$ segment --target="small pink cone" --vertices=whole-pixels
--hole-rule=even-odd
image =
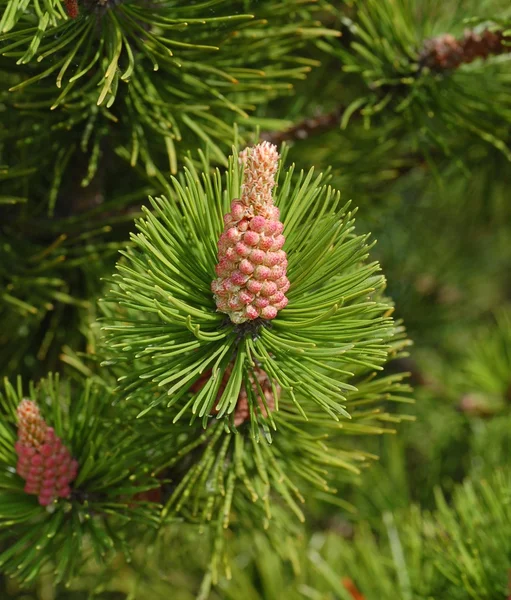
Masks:
[[[25,399],[20,404],[17,411],[19,421],[18,428],[18,440],[15,445],[15,449],[18,456],[17,473],[26,481],[24,492],[38,496],[39,503],[43,506],[49,506],[57,497],[68,498],[71,493],[69,485],[76,477],[79,463],[71,457],[68,449],[63,444],[52,428],[48,427],[40,414],[38,407],[34,402]]]
[[[287,257],[283,247],[286,238],[282,234],[284,227],[279,218],[279,209],[274,206],[272,194],[279,157],[276,147],[267,141],[240,152],[240,159],[245,165],[241,199],[232,200],[231,211],[224,216],[224,230],[218,242],[218,263],[216,267],[217,278],[213,281],[211,287],[218,310],[227,314],[233,323],[238,324],[259,318],[266,320],[274,319],[280,310],[286,306],[288,301],[285,294],[289,288],[289,282],[286,276]]]

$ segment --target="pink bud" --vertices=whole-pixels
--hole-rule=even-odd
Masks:
[[[247,317],[251,320],[253,320],[259,317],[259,311],[252,305],[250,305],[246,307],[246,313]]]
[[[226,267],[226,262],[228,261],[221,261],[223,262],[217,264],[215,268],[216,274],[220,277],[224,277],[228,275],[229,271]]]
[[[261,310],[261,317],[269,320],[273,319],[277,316],[277,312],[278,312],[276,308],[272,306],[267,306]]]
[[[65,486],[65,487],[60,488],[57,493],[58,493],[58,496],[62,498],[67,498],[70,496],[71,492],[71,490],[69,486]]]
[[[271,237],[261,236],[260,241],[258,246],[260,250],[267,251],[272,247],[273,243],[273,238]]]
[[[241,220],[244,216],[245,214],[245,210],[246,210],[243,204],[237,201],[233,201],[231,204],[231,214],[233,219],[237,221]]]
[[[265,256],[264,262],[264,266],[265,265],[269,267],[272,267],[276,265],[280,262],[280,258],[277,252],[267,252]]]
[[[53,453],[53,447],[49,444],[44,443],[40,448],[40,451],[43,456],[48,457]]]
[[[41,466],[43,463],[43,457],[39,454],[34,454],[36,455],[32,456],[31,461],[30,461],[32,466]]]
[[[265,252],[259,249],[255,249],[251,252],[250,257],[250,261],[254,264],[258,265],[263,263],[265,258]]]
[[[69,468],[68,461],[62,461],[55,470],[55,474],[59,474],[59,475],[67,472],[68,468]]]
[[[254,272],[254,276],[257,280],[261,281],[266,280],[269,276],[271,272],[269,268],[263,265],[258,265],[260,266],[257,266]]]
[[[222,283],[218,280],[213,280],[212,285],[211,283],[211,288],[214,294],[222,295],[224,292]]]
[[[276,305],[278,303],[282,301],[285,296],[283,292],[282,291],[278,291],[270,297],[269,300],[272,305]]]
[[[231,279],[227,279],[224,283],[224,289],[231,293],[235,293],[239,292],[240,288],[240,287],[233,283]]]
[[[274,238],[274,241],[271,247],[271,250],[275,251],[276,250],[280,250],[284,244],[285,243],[285,239],[283,235],[278,235],[278,236]]]
[[[231,276],[230,279],[232,283],[238,286],[242,286],[246,283],[248,279],[248,275],[246,275],[240,271],[234,271]]]
[[[279,289],[285,293],[289,290],[290,284],[288,280],[287,280],[285,284],[281,286],[280,287]]]
[[[231,310],[236,311],[240,310],[243,306],[243,304],[237,296],[231,296],[231,297],[228,302],[228,305]]]
[[[250,279],[247,283],[246,286],[250,293],[256,294],[260,292],[262,287],[262,282],[259,281],[254,279]]]
[[[36,474],[28,472],[26,479],[26,483],[30,485],[40,485],[42,477],[42,474]]]
[[[241,257],[246,257],[250,255],[252,251],[250,247],[243,243],[242,242],[238,242],[235,246],[235,250],[237,255]]]
[[[245,290],[241,290],[239,294],[240,301],[244,304],[249,304],[254,301],[255,295]]]
[[[288,299],[285,295],[284,298],[279,302],[275,304],[274,305],[277,310],[281,310],[285,308],[287,306],[288,302]]]
[[[281,249],[285,241],[283,234],[284,226],[279,220],[280,212],[273,204],[272,191],[274,186],[279,157],[276,148],[270,144],[264,142],[241,154],[244,171],[241,199],[234,199],[231,203],[231,212],[224,216],[224,230],[218,242],[218,262],[216,268],[217,279],[210,285],[218,310],[227,313],[233,323],[237,324],[260,317],[270,319],[275,317],[277,308],[269,299],[278,292],[283,292],[284,287],[276,285],[280,279],[283,286],[289,286],[286,276],[287,261],[285,252]],[[279,294],[275,298],[279,303],[283,302],[283,294]]]
[[[277,221],[267,220],[264,227],[264,231],[267,236],[273,236],[277,231],[278,227],[278,223]]]
[[[39,503],[44,506],[50,504],[55,499],[55,488],[57,480],[61,488],[66,487],[69,491],[69,483],[75,479],[78,467],[77,461],[73,460],[67,447],[63,445],[62,441],[55,433],[54,429],[47,426],[38,409],[33,402],[27,400],[22,402],[18,410],[19,419],[18,440],[16,447],[19,457],[17,469],[18,474],[25,479],[25,493],[38,495]]]
[[[243,274],[248,275],[252,274],[254,270],[254,267],[250,261],[246,259],[244,259],[240,262],[239,269]]]
[[[266,282],[265,280],[261,289],[261,295],[268,297],[269,297],[276,293],[277,289],[277,287],[276,283],[268,280]]]
[[[278,264],[271,268],[271,272],[268,278],[270,280],[277,282],[282,278],[285,273],[285,269],[282,265]]]
[[[237,254],[235,248],[231,247],[228,247],[225,252],[225,258],[230,261],[235,262],[237,258]]]
[[[250,229],[258,233],[262,233],[265,228],[267,221],[263,216],[256,216],[251,219],[250,224]]]
[[[47,506],[51,504],[53,502],[53,498],[52,496],[40,495],[38,498],[39,504],[43,506]]]
[[[224,297],[223,298],[217,297],[216,299],[217,309],[225,313],[228,308],[228,298]]]
[[[220,237],[217,245],[219,249],[223,247],[227,247],[230,245],[231,241],[228,236],[226,232],[224,232]]]
[[[68,449],[65,446],[61,446],[58,450],[57,455],[57,459],[61,461],[64,460],[69,460],[70,456]],[[54,449],[57,451],[57,448]]]
[[[67,485],[69,481],[67,475],[65,475],[58,478],[55,485],[56,485],[57,488],[61,488]]]
[[[244,236],[243,241],[248,245],[253,247],[258,245],[260,238],[259,234],[254,231],[247,231]]]
[[[275,282],[279,290],[284,292],[285,293],[289,288],[289,282],[287,278],[288,277],[283,276]]]
[[[271,219],[275,221],[279,221],[280,219],[280,211],[278,207],[274,206],[273,206],[271,210]]]
[[[235,243],[240,241],[241,237],[241,234],[236,227],[231,227],[231,228],[227,230],[226,235],[227,239],[230,241]]]
[[[269,299],[262,296],[258,296],[255,300],[254,303],[257,308],[263,308],[267,307],[270,303]]]

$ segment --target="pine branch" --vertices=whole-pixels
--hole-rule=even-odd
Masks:
[[[255,359],[268,367],[282,389],[291,391],[290,380],[294,380],[294,389],[309,390],[319,405],[333,417],[344,412],[337,401],[331,403],[338,393],[328,384],[320,394],[313,392],[314,384],[304,370],[300,375],[293,355],[306,362],[310,359],[313,371],[318,358],[324,371],[323,379],[335,373],[321,359],[322,351],[314,349],[326,332],[323,321],[331,321],[331,327],[339,327],[339,338],[348,344],[338,356],[332,355],[331,360],[357,373],[356,364],[378,368],[386,353],[383,348],[367,339],[349,328],[344,332],[342,314],[368,313],[359,323],[369,327],[372,317],[379,334],[386,337],[393,327],[385,312],[386,304],[371,300],[384,283],[377,274],[377,265],[364,265],[360,263],[367,250],[364,236],[351,238],[352,217],[346,206],[341,209],[338,197],[319,185],[322,177],[313,178],[313,173],[301,174],[297,185],[292,185],[292,169],[287,172],[278,190],[277,203],[285,223],[289,218],[287,240],[290,278],[296,278],[289,294],[291,305],[282,312],[283,317],[271,323],[271,327],[257,322],[255,330],[233,327],[212,305],[210,286],[214,276],[215,241],[220,235],[221,215],[228,212],[228,199],[238,196],[241,175],[232,157],[224,185],[218,173],[211,180],[205,163],[204,187],[194,166],[189,162],[185,177],[186,187],[176,180],[174,185],[182,206],[191,238],[196,240],[195,246],[189,247],[184,237],[186,231],[171,224],[183,223],[179,207],[161,198],[152,202],[155,213],[146,212],[146,219],[138,222],[140,234],[133,236],[134,248],[126,253],[127,262],[119,264],[118,284],[108,301],[114,306],[125,306],[115,318],[115,312],[110,313],[111,324],[106,325],[109,346],[122,362],[129,356],[120,350],[125,346],[131,349],[131,361],[140,367],[122,378],[122,388],[130,392],[141,387],[150,390],[149,380],[164,388],[156,402],[164,402],[165,396],[179,392],[170,403],[177,402],[207,368],[220,369],[207,394],[196,395],[200,415],[206,424],[220,382],[231,360],[235,360],[234,374],[239,378],[235,388],[226,390],[228,414],[232,413],[234,404],[230,397],[238,395],[244,370]],[[315,211],[306,219],[306,206],[295,204],[300,197],[307,197],[309,203],[320,197],[326,201],[320,227],[314,224]],[[331,257],[325,254],[319,240],[324,230],[333,219],[337,222]],[[158,353],[167,354],[178,341],[186,351],[197,348],[198,352],[189,354],[186,359],[178,355],[159,364],[155,360]],[[337,257],[348,265],[360,265],[360,270],[330,279],[341,263],[332,261]],[[164,336],[157,352],[147,343],[147,332],[155,327]],[[199,220],[194,215],[203,214],[205,201],[213,202],[215,219]],[[168,265],[178,262],[182,265],[170,280],[161,279]],[[311,289],[324,286],[316,304]],[[341,307],[335,299],[349,297],[349,303]],[[294,332],[301,321],[307,335]],[[160,255],[161,236],[169,241]],[[350,240],[346,247],[336,243],[347,236]],[[364,297],[370,294],[358,309],[356,298]],[[146,314],[137,314],[137,307],[145,307]],[[133,323],[131,328],[122,327],[127,319]],[[189,374],[182,380],[181,371]],[[273,367],[271,357],[277,359]]]
[[[438,72],[454,70],[464,64],[468,64],[477,59],[485,60],[493,56],[497,56],[504,53],[511,52],[511,35],[505,31],[493,28],[480,31],[467,29],[460,40],[449,34],[445,34],[425,41],[419,55],[419,64],[421,68],[428,68]]]
[[[21,453],[16,464],[16,452],[26,452],[16,441],[16,427],[18,427],[18,442],[22,440],[23,426],[16,416],[25,394],[20,379],[15,388],[6,380],[4,393],[0,395],[2,444],[0,450],[0,509],[1,541],[0,562],[4,572],[27,584],[33,582],[45,565],[52,565],[56,583],[69,580],[84,558],[83,552],[88,546],[100,562],[115,550],[128,552],[124,537],[128,527],[135,531],[139,526],[155,530],[158,524],[158,505],[136,500],[136,494],[154,487],[156,483],[152,468],[157,468],[158,458],[152,451],[153,440],[141,438],[132,427],[120,427],[119,419],[112,411],[109,389],[86,381],[77,386],[61,383],[58,377],[51,376],[36,386],[30,384],[27,395],[42,413],[44,427],[51,425],[52,436],[57,435],[78,465],[77,475],[61,498],[52,498],[49,506],[44,491],[34,496],[30,479],[43,468],[43,490],[55,479],[55,471],[60,464],[53,454],[48,458],[54,462],[38,466],[51,449],[48,443],[40,447],[40,457],[36,447],[27,450],[33,463],[28,472]],[[147,457],[152,454],[152,465],[148,466]],[[40,460],[36,465],[34,456]]]
[[[411,77],[418,77],[426,67],[435,73],[452,71],[464,64],[468,64],[478,59],[484,60],[511,51],[511,35],[503,29],[491,28],[493,29],[473,30],[467,29],[460,40],[449,34],[426,40],[414,58],[410,60],[409,71]],[[341,123],[345,127],[349,120],[369,114],[364,102],[360,102],[358,107],[355,103],[340,106],[326,113],[305,118],[283,131],[263,132],[262,139],[278,145],[286,141],[301,141],[337,128]],[[381,101],[392,109],[408,90],[397,82],[383,86],[378,85],[378,93]],[[351,43],[357,43],[357,28],[353,25],[345,28],[350,34],[351,42],[347,42],[344,35],[340,41],[347,52]],[[393,96],[392,101],[385,97],[390,92]]]
[[[0,46],[7,66],[13,58],[19,67],[6,78],[4,92],[0,96],[12,110],[24,131],[13,143],[19,145],[22,136],[32,148],[30,155],[35,161],[34,143],[44,134],[62,151],[62,137],[56,132],[69,129],[91,159],[84,185],[93,178],[103,154],[102,148],[107,138],[110,148],[134,167],[141,162],[150,178],[159,178],[163,192],[167,181],[162,172],[176,173],[181,157],[197,145],[206,146],[217,162],[225,165],[225,152],[236,138],[232,123],[237,119],[246,119],[257,104],[291,92],[291,81],[302,79],[316,62],[299,55],[310,40],[336,34],[312,19],[316,3],[294,0],[281,4],[256,2],[257,16],[244,12],[247,2],[228,7],[216,2],[216,15],[212,18],[203,5],[138,5],[134,2],[81,4],[83,10],[77,18],[66,19],[61,2],[47,2],[42,13],[32,4],[25,10],[17,10],[19,0],[3,0],[4,15],[1,24]],[[66,143],[66,161],[71,160],[72,150]],[[41,113],[49,123],[41,128]],[[10,165],[11,176],[16,176],[14,165]],[[13,154],[9,143],[7,155]]]
[[[306,118],[297,123],[284,131],[263,132],[260,138],[273,144],[280,145],[287,141],[300,141],[308,139],[312,136],[319,135],[325,132],[338,127],[343,115],[345,111],[345,107],[339,107],[326,114],[321,114],[314,117]]]
[[[347,502],[335,496],[336,485],[358,474],[371,460],[373,456],[347,444],[347,437],[385,434],[406,417],[373,408],[388,402],[408,402],[409,389],[402,374],[377,376],[386,361],[404,353],[408,344],[402,327],[391,320],[392,305],[382,296],[383,282],[374,263],[366,263],[366,237],[354,234],[352,214],[334,191],[322,184],[325,177],[302,173],[295,179],[292,168],[279,167],[274,206],[272,196],[274,168],[266,163],[267,144],[231,157],[226,173],[213,172],[204,156],[201,174],[190,160],[181,177],[173,181],[177,202],[151,198],[152,210],[146,209],[112,281],[110,294],[103,303],[106,362],[118,378],[119,391],[141,423],[153,428],[153,439],[180,435],[179,446],[166,465],[165,477],[173,481],[171,488],[162,488],[164,505],[163,518],[211,525],[215,549],[225,547],[225,530],[243,516],[251,523],[272,524],[280,507],[304,521],[304,499],[314,497],[346,508]],[[286,263],[290,286],[279,295],[274,288],[265,295],[247,282],[280,281]],[[252,255],[254,261],[278,267],[278,280],[245,264]],[[244,258],[237,269],[229,240],[233,237]],[[282,224],[284,228],[286,261],[282,261]],[[224,305],[223,282],[232,293]],[[246,298],[247,311],[238,302],[244,293]],[[254,278],[239,276],[248,270],[255,273]],[[279,306],[271,315],[265,308]],[[290,302],[281,306],[284,293]],[[249,161],[258,155],[262,163]]]

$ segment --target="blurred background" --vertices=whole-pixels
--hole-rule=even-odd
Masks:
[[[326,600],[504,600],[511,597],[511,263],[511,15],[509,2],[494,0],[404,0],[315,3],[282,0],[278,2],[206,2],[193,8],[217,16],[254,12],[262,25],[240,31],[250,58],[240,50],[232,69],[267,68],[266,88],[247,82],[241,90],[218,89],[248,114],[244,118],[221,103],[206,126],[198,112],[179,146],[170,152],[171,171],[191,148],[206,147],[220,166],[235,136],[248,143],[257,136],[289,147],[289,158],[298,168],[330,171],[330,184],[358,207],[357,231],[373,234],[372,258],[379,260],[388,282],[387,291],[413,345],[386,368],[388,373],[408,372],[415,403],[402,406],[390,397],[386,411],[407,415],[394,434],[363,439],[363,449],[380,457],[354,481],[338,483],[342,506],[309,503],[306,525],[259,533],[239,526],[229,545],[233,578],[223,578],[210,595],[211,599]],[[84,110],[76,96],[60,111],[47,111],[48,98],[55,95],[55,77],[39,77],[42,67],[27,60],[18,69],[7,46],[18,40],[3,34],[0,76],[0,373],[37,379],[51,369],[91,377],[95,371],[97,298],[145,197],[168,191],[168,148],[157,130],[129,132],[128,120],[146,127],[134,98],[121,96],[111,111],[121,125],[114,128],[107,107],[78,118]],[[50,570],[32,590],[24,591],[11,579],[3,579],[0,597],[52,599],[195,599],[207,558],[199,530],[168,530],[150,553],[141,542],[130,565],[118,556],[106,569],[92,565],[67,588],[54,588]],[[223,22],[210,28],[220,43],[226,35],[231,45],[211,67],[227,64],[235,35]],[[140,157],[134,161],[127,139],[140,134]],[[27,79],[27,72],[36,79],[35,85],[7,91]],[[158,81],[143,81],[150,95]],[[81,12],[86,15],[88,3],[78,1]],[[185,3],[169,3],[181,11]]]

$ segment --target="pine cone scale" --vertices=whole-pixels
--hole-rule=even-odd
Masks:
[[[285,240],[279,209],[274,205],[272,195],[279,156],[275,147],[265,142],[240,153],[240,159],[245,165],[245,175],[241,198],[232,200],[230,213],[224,215],[224,230],[218,242],[218,263],[216,267],[217,278],[212,282],[211,287],[218,310],[227,313],[233,323],[238,324],[259,318],[269,320],[275,318],[278,312],[288,304],[285,294],[290,285],[286,276],[287,262],[286,252],[282,250]]]

